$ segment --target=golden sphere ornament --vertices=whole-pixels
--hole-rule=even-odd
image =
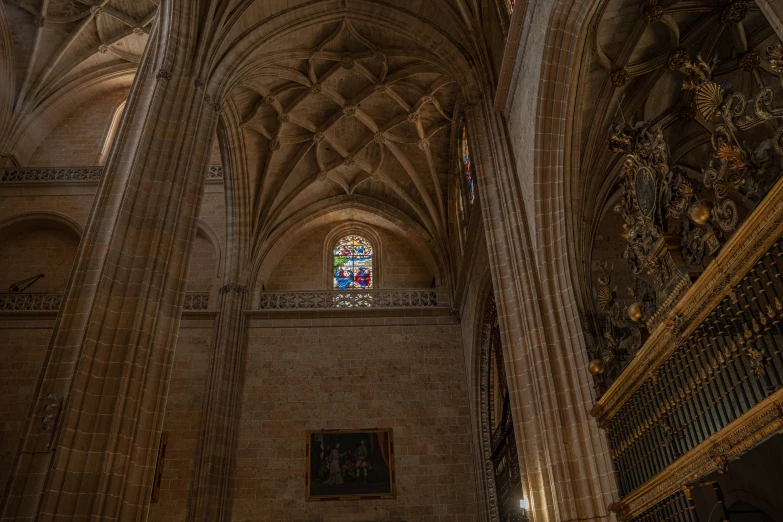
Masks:
[[[643,315],[642,303],[636,302],[630,305],[627,310],[628,316],[631,320],[638,323],[643,319]]]
[[[599,375],[604,373],[605,369],[605,365],[603,361],[599,359],[594,359],[589,362],[588,369],[589,373],[594,376]]]
[[[699,200],[692,204],[688,212],[692,221],[698,225],[706,225],[711,220],[712,216],[713,204],[706,200]]]

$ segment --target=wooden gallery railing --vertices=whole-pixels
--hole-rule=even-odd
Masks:
[[[783,180],[779,181],[654,331],[631,362],[593,408],[593,414],[607,434],[622,500],[611,507],[621,519],[637,522],[697,521],[690,494],[694,481],[714,471],[724,471],[729,461],[783,428],[783,220]]]

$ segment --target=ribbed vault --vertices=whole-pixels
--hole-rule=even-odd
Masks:
[[[0,117],[0,153],[18,155],[23,162],[32,149],[27,142],[39,143],[42,133],[35,131],[36,125],[43,125],[42,130],[48,130],[77,105],[88,101],[88,97],[113,88],[128,88],[139,62],[158,8],[158,0],[102,0],[98,1],[76,0],[4,0],[0,15],[0,33],[14,42],[12,56],[4,63],[10,70],[5,72],[14,80],[6,87],[11,91],[4,94],[8,101]]]
[[[447,262],[447,204],[449,179],[453,164],[454,127],[465,93],[442,57],[404,33],[371,23],[366,17],[354,16],[348,9],[342,17],[331,16],[317,24],[302,24],[285,35],[257,48],[243,66],[244,76],[234,84],[225,102],[236,114],[236,123],[227,118],[224,124],[238,127],[229,133],[241,137],[242,147],[228,147],[238,163],[246,166],[246,189],[251,207],[252,251],[260,255],[272,236],[280,236],[304,209],[320,207],[327,201],[394,209],[410,229],[422,229],[434,259]]]

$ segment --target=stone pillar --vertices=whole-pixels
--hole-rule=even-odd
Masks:
[[[229,100],[223,110],[219,135],[224,173],[228,240],[225,262],[227,283],[219,289],[219,311],[211,354],[207,385],[204,397],[194,479],[189,501],[187,522],[218,522],[230,520],[233,499],[232,492],[233,469],[237,444],[236,429],[239,423],[241,385],[244,374],[243,365],[247,337],[245,312],[249,309],[252,299],[248,288],[253,214],[250,207],[250,177],[247,170],[244,137],[241,125],[242,117],[233,103]]]
[[[249,289],[246,284],[230,283],[220,289],[219,311],[211,354],[208,378],[202,410],[199,444],[196,459],[196,469],[187,518],[188,522],[222,522],[230,520],[231,506],[233,500],[231,482],[236,446],[236,432],[239,421],[241,383],[243,375],[243,361],[246,342],[246,327],[245,312],[249,302]]]
[[[217,114],[196,82],[194,22],[198,17],[196,0],[165,0],[140,66],[97,194],[45,360],[44,368],[1,510],[3,520],[144,520],[148,509],[170,373],[183,302],[189,256],[195,232]]]
[[[523,480],[523,493],[531,500],[532,521],[606,520],[614,489],[611,479],[611,466],[602,450],[606,444],[589,414],[591,390],[590,377],[583,363],[586,357],[581,345],[572,341],[567,324],[579,318],[567,316],[568,310],[558,309],[555,303],[544,302],[548,294],[542,290],[540,269],[531,246],[531,236],[518,177],[515,172],[505,125],[501,115],[494,112],[489,100],[483,97],[468,110],[468,124],[477,166],[477,183],[490,258],[491,270],[501,328],[506,370]],[[586,495],[591,497],[588,502],[583,501]]]
[[[778,35],[779,39],[783,40],[783,3],[779,0],[756,0],[756,3],[761,11],[764,15],[769,23]]]

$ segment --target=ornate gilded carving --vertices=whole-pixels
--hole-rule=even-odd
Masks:
[[[750,72],[754,70],[760,66],[761,62],[761,58],[760,54],[756,51],[751,51],[746,53],[739,59],[738,64],[738,68],[743,71]]]
[[[749,8],[749,0],[734,0],[732,3],[725,7],[721,14],[720,19],[722,24],[736,24],[742,21],[747,15]]]

